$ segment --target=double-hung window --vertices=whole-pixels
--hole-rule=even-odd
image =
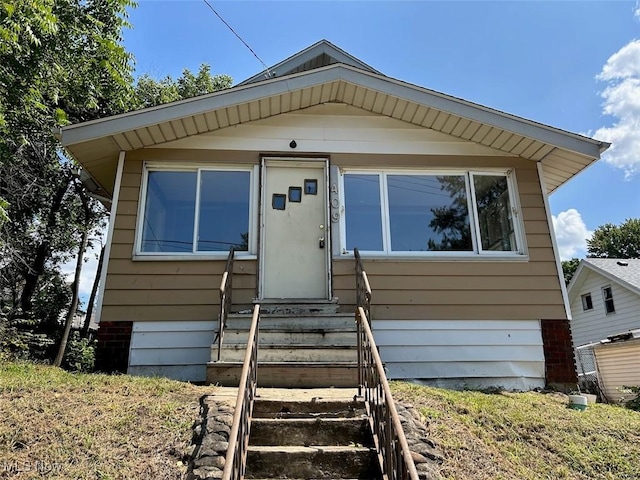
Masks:
[[[611,285],[602,288],[602,292],[603,298],[606,314],[610,314],[615,313],[615,308]]]
[[[343,253],[350,253],[356,246],[360,251],[380,254],[427,255],[458,254],[517,255],[523,251],[519,227],[515,217],[514,188],[509,174],[504,172],[478,172],[462,171],[444,172],[358,171],[343,171],[343,199],[344,211],[342,229]]]
[[[162,168],[147,168],[143,192],[143,201],[139,223],[138,254],[191,254],[211,252],[227,252],[232,246],[239,251],[250,251],[250,245],[252,186],[252,169],[194,168],[174,169]]]

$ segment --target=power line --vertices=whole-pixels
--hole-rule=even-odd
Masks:
[[[267,73],[267,78],[271,78],[272,75],[269,69],[265,63],[245,41],[222,17],[213,7],[207,0],[203,0],[204,2],[211,10],[229,29],[233,33],[250,51],[255,57],[264,67]]]

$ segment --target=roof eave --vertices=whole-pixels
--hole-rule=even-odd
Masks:
[[[249,102],[258,99],[334,81],[341,80],[402,98],[409,101],[424,105],[540,141],[547,144],[598,159],[608,144],[519,117],[431,90],[341,64],[334,64],[314,70],[222,91],[157,107],[141,110],[82,124],[64,127],[62,131],[62,144],[66,146],[151,125],[204,113],[231,105]]]

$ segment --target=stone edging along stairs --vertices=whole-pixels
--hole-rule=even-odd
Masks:
[[[354,400],[355,389],[271,389],[259,388],[252,422],[245,478],[259,479],[276,478],[303,479],[382,479],[364,405],[361,401]],[[201,404],[201,416],[194,429],[194,445],[187,479],[192,480],[217,479],[222,477],[233,415],[233,403],[237,389],[217,388],[213,395],[203,397]],[[442,458],[426,435],[426,429],[413,409],[397,405],[418,472],[423,479],[439,479],[438,468]]]

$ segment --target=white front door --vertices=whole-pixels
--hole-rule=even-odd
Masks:
[[[329,254],[330,250],[327,220],[328,209],[327,198],[327,169],[326,160],[317,161],[311,160],[265,160],[263,168],[262,209],[261,228],[261,281],[260,298],[286,298],[327,299],[329,295]]]

